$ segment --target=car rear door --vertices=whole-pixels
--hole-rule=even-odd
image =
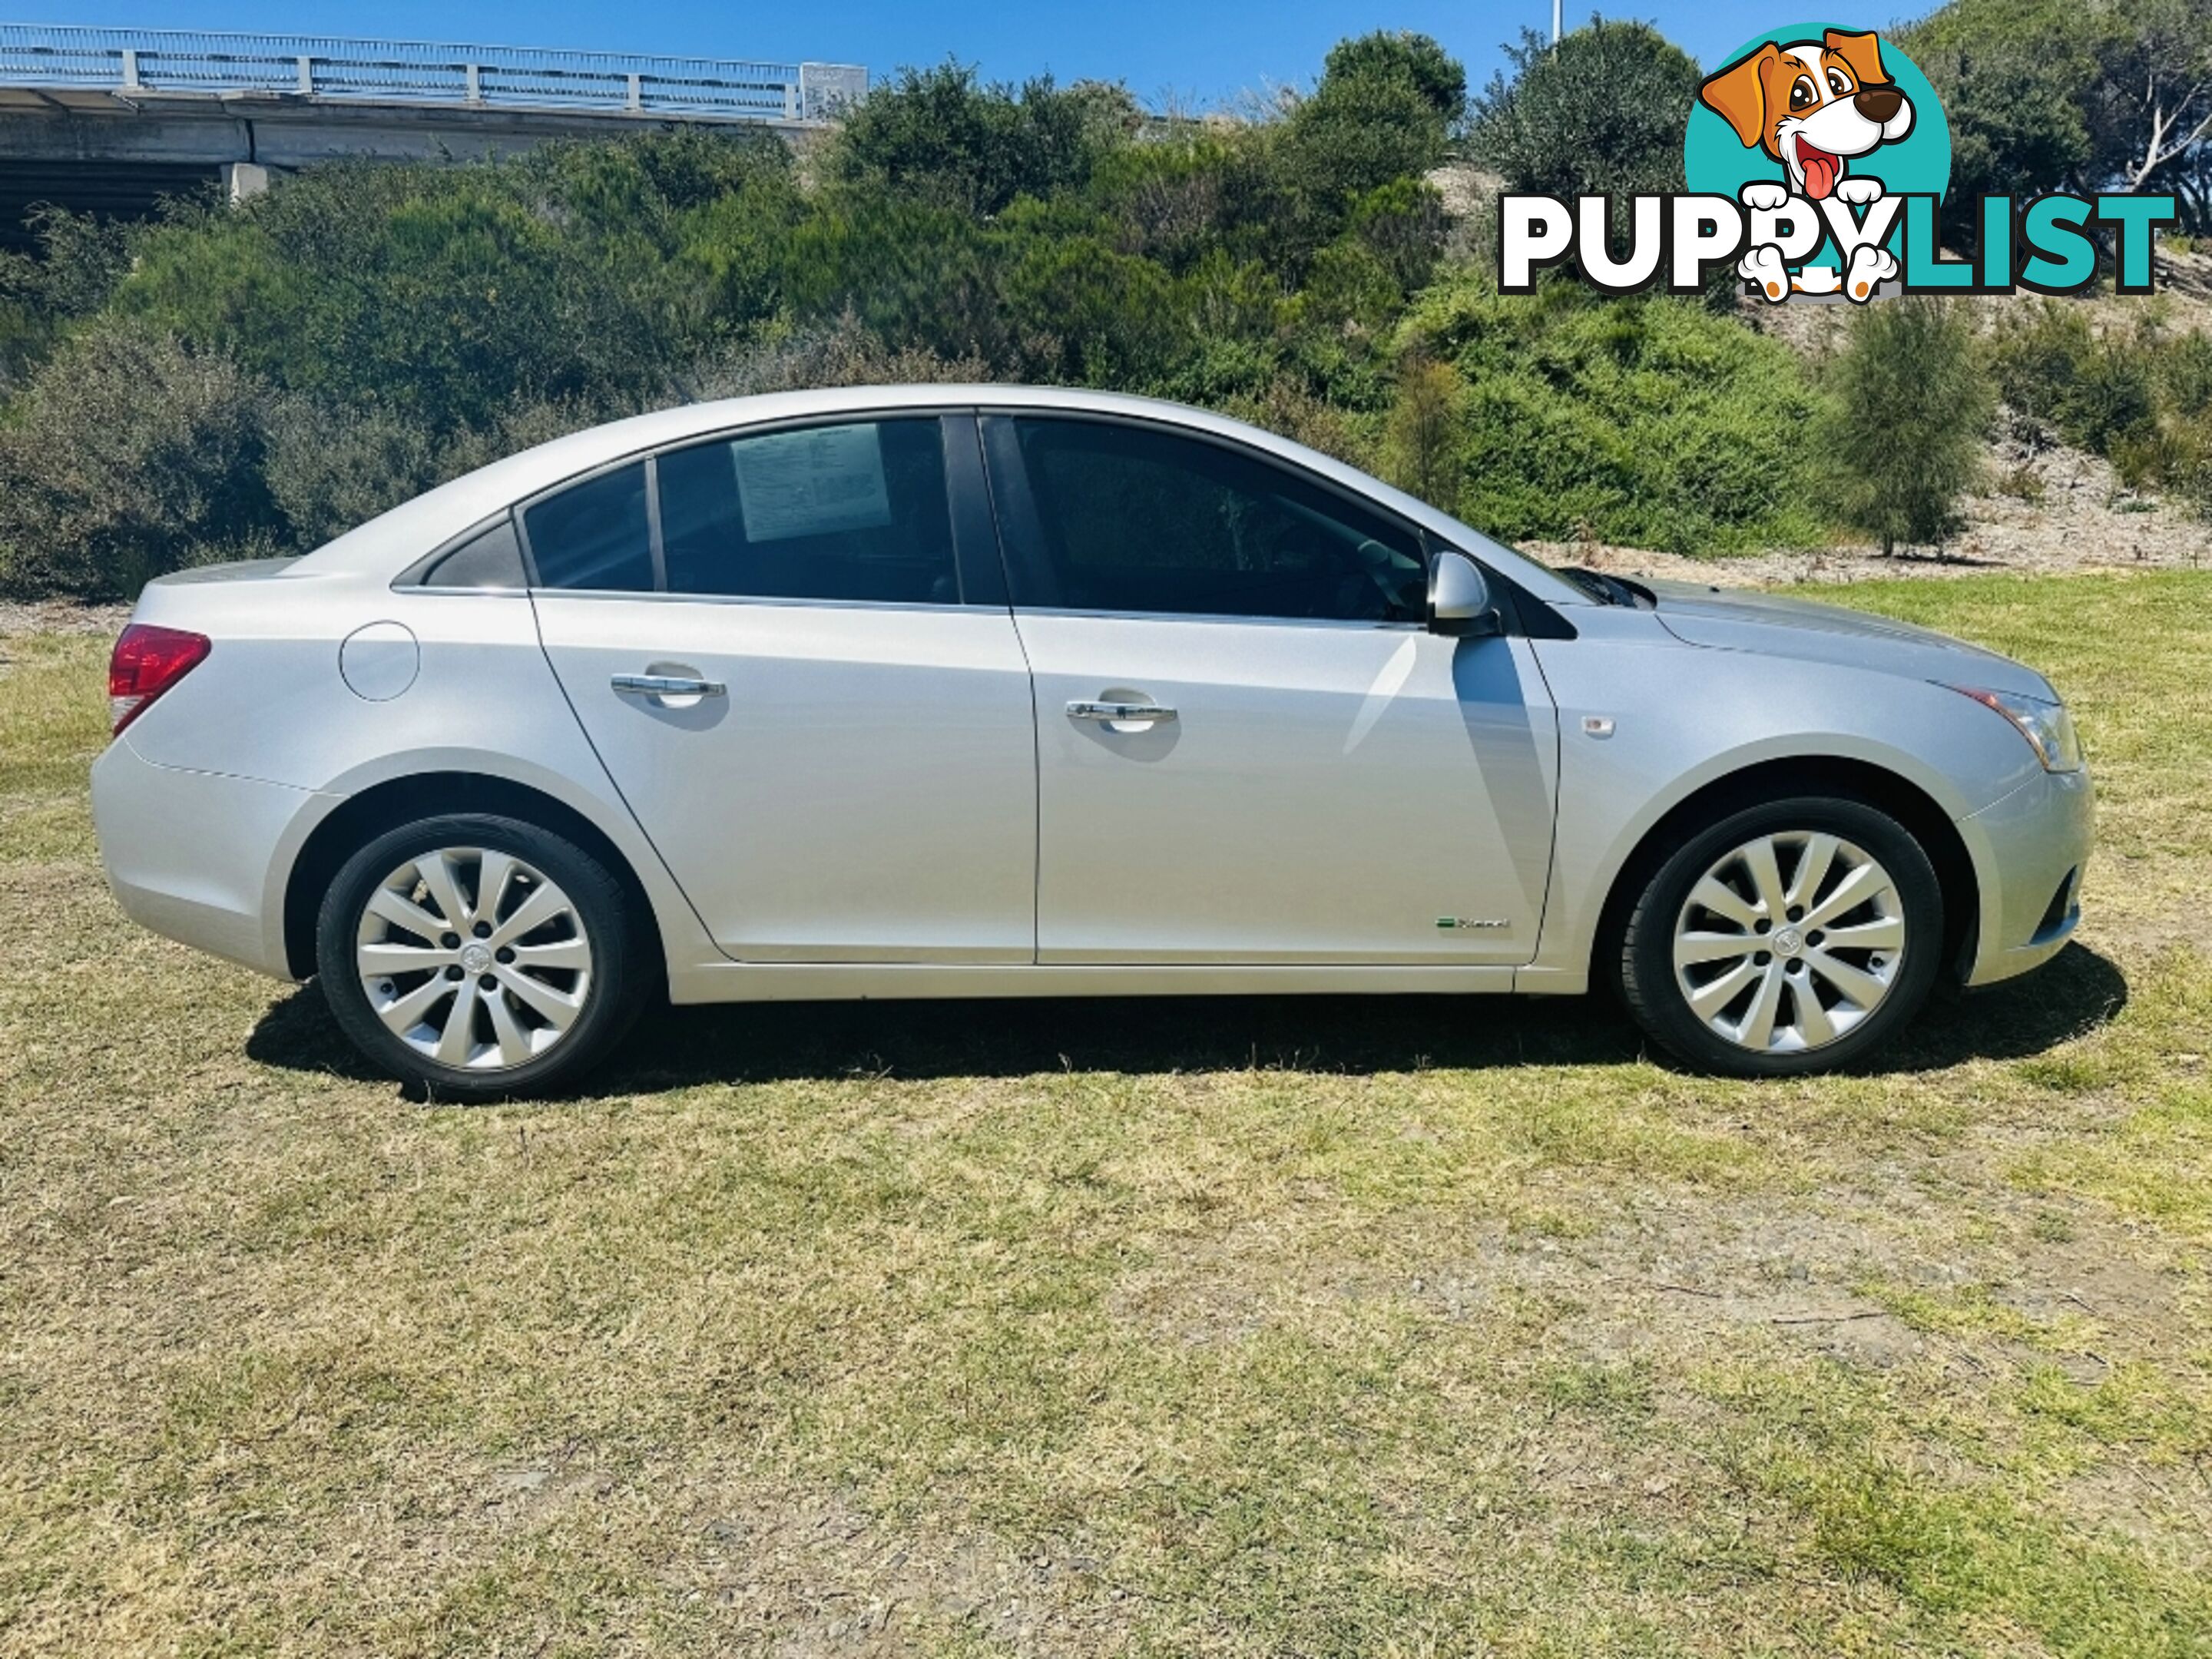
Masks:
[[[723,951],[745,961],[1030,962],[1034,953],[1036,766],[1028,668],[1010,616],[985,498],[973,415],[899,411],[731,434],[625,464],[525,505],[520,513],[544,648],[587,734],[642,825]]]
[[[985,414],[986,448],[1020,633],[1035,674],[1039,747],[1039,961],[1046,963],[1514,964],[1533,956],[1548,869],[1557,760],[1555,711],[1524,640],[1440,638],[1425,629],[1425,550],[1419,534],[1374,507],[1271,459],[1182,429],[1097,416],[1009,411]]]

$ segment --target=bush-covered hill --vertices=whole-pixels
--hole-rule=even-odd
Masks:
[[[185,202],[150,227],[47,217],[41,260],[0,259],[0,592],[126,595],[149,575],[194,561],[304,549],[444,478],[569,428],[673,401],[808,385],[936,380],[1054,381],[1138,391],[1221,408],[1375,468],[1498,536],[1601,539],[1697,553],[1820,540],[1865,493],[1838,487],[1837,458],[1856,453],[1807,359],[1741,325],[1727,297],[1604,299],[1564,278],[1529,301],[1496,295],[1483,208],[1453,217],[1428,179],[1447,157],[1470,153],[1523,188],[1534,158],[1569,149],[1589,159],[1577,189],[1664,185],[1672,163],[1653,153],[1697,67],[1646,26],[1594,23],[1555,49],[1530,46],[1471,105],[1461,67],[1425,37],[1377,34],[1340,45],[1310,92],[1243,118],[1158,121],[1115,86],[987,85],[957,64],[902,73],[804,155],[769,135],[686,132],[550,148],[500,164],[331,165],[241,204]],[[2088,356],[2080,374],[2039,346],[2043,369],[2004,359],[2014,380],[2069,376],[2056,417],[2119,447],[2146,473],[2181,479],[2211,451],[2192,359],[2170,373]],[[1595,99],[1622,116],[1601,135],[1568,131]],[[1909,521],[1942,526],[1948,501],[1929,500]],[[2120,408],[2136,373],[2151,402]]]

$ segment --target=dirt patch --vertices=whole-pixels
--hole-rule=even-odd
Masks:
[[[834,1498],[785,1492],[765,1501],[761,1494],[727,1495],[702,1516],[676,1570],[678,1597],[692,1615],[784,1659],[902,1654],[959,1630],[1026,1654],[1093,1651],[1121,1595],[1103,1577],[1099,1562],[1075,1550],[1018,1554],[1002,1540],[978,1531],[951,1535],[878,1520]]]
[[[120,604],[87,604],[71,600],[43,600],[22,602],[0,601],[0,638],[33,634],[112,635],[119,633],[130,617],[131,606]]]

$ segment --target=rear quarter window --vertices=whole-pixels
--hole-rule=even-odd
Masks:
[[[527,586],[520,545],[511,516],[505,516],[439,558],[422,580],[422,586],[444,589],[474,590],[519,590]]]

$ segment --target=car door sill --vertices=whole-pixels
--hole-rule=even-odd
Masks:
[[[705,963],[672,970],[669,995],[678,1004],[787,1000],[1206,994],[1254,995],[1310,994],[1360,994],[1504,993],[1515,989],[1516,968],[1494,965],[1142,965],[841,963],[752,964]]]

